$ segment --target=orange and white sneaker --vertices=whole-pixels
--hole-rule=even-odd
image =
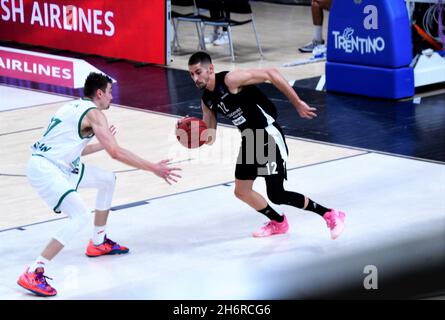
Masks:
[[[33,272],[29,272],[29,266],[25,271],[20,277],[17,282],[20,286],[30,291],[39,296],[47,297],[56,295],[57,291],[47,283],[46,279],[52,279],[44,275],[44,268],[38,268]]]
[[[278,234],[283,234],[287,232],[289,228],[288,222],[286,217],[287,216],[283,215],[284,219],[281,223],[276,221],[271,220],[262,227],[257,231],[253,233],[253,237],[266,237]]]
[[[97,246],[90,240],[86,251],[86,255],[89,257],[96,257],[104,255],[125,254],[129,252],[129,249],[125,247],[120,245],[113,241],[109,239],[105,236],[105,240],[102,244]]]

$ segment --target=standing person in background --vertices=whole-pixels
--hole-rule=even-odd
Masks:
[[[222,19],[220,20],[226,19],[230,19],[230,12],[223,10],[223,0],[197,0],[198,7],[207,8],[209,11],[211,18],[215,20]],[[229,43],[227,27],[214,26],[212,31],[209,36],[205,37],[205,43],[209,44],[211,43],[217,46],[223,45]]]
[[[314,32],[312,41],[308,43],[304,46],[298,49],[303,53],[312,52],[315,47],[321,45],[325,45],[325,40],[323,39],[322,32],[324,16],[323,10],[330,10],[331,0],[312,0],[311,7],[313,26],[314,24]]]

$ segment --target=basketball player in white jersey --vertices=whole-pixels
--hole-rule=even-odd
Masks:
[[[203,114],[203,119],[206,123],[208,128],[215,130],[217,126],[217,114],[221,114],[230,119],[240,131],[242,136],[242,141],[235,172],[235,196],[269,219],[265,225],[253,234],[254,237],[265,237],[285,233],[289,230],[286,215],[281,215],[273,209],[262,195],[253,190],[253,184],[257,177],[264,177],[266,183],[268,199],[275,204],[284,204],[311,211],[324,218],[330,231],[332,239],[336,239],[343,231],[345,214],[340,211],[324,207],[299,193],[285,190],[283,183],[287,179],[286,162],[288,155],[288,150],[282,130],[276,120],[277,112],[275,105],[255,86],[268,80],[287,97],[301,117],[309,119],[316,117],[316,109],[308,106],[305,102],[301,100],[293,89],[279,72],[273,68],[226,71],[215,73],[211,58],[206,52],[197,52],[190,57],[188,64],[189,72],[197,87],[203,91],[201,103]],[[206,144],[212,144],[215,140],[215,135],[211,133]]]
[[[88,257],[96,257],[104,255],[128,253],[129,249],[109,239],[106,235],[106,226],[115,186],[116,174],[80,162],[80,156],[90,154],[104,149],[114,159],[138,169],[149,171],[162,178],[168,183],[176,182],[180,176],[174,172],[181,169],[169,166],[169,160],[152,163],[121,147],[114,138],[114,128],[110,127],[103,111],[109,109],[112,98],[112,81],[108,76],[97,73],[90,73],[86,80],[84,88],[84,98],[69,103],[60,108],[53,116],[45,133],[32,147],[32,154],[27,167],[27,176],[30,183],[44,201],[57,213],[64,212],[70,219],[52,238],[44,250],[19,278],[18,284],[28,290],[40,296],[54,296],[58,292],[47,283],[44,269],[69,241],[89,220],[90,211],[77,192],[78,187],[93,187],[98,189],[95,212],[93,236],[85,250]],[[87,145],[95,135],[99,143]]]

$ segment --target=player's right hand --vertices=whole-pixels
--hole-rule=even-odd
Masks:
[[[181,176],[173,172],[176,171],[180,171],[183,169],[176,167],[170,167],[169,165],[171,161],[171,159],[166,159],[161,161],[160,161],[154,165],[153,172],[153,173],[161,178],[163,178],[167,183],[171,185],[173,181],[174,182],[176,183],[178,181],[177,178],[181,178]]]
[[[312,119],[316,117],[317,117],[316,110],[318,109],[308,106],[304,101],[300,100],[298,104],[299,105],[296,105],[297,112],[299,113],[300,117],[308,119]]]

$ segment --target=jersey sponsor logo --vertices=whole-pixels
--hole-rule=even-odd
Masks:
[[[237,118],[241,116],[242,116],[243,112],[241,108],[239,106],[236,110],[228,114],[225,115],[231,119],[233,118]]]
[[[233,124],[237,126],[238,126],[246,122],[246,119],[242,116],[241,116],[237,118],[232,120]]]
[[[37,142],[33,145],[33,148],[37,149],[43,152],[46,152],[52,149],[52,147],[47,146],[43,143]]]

